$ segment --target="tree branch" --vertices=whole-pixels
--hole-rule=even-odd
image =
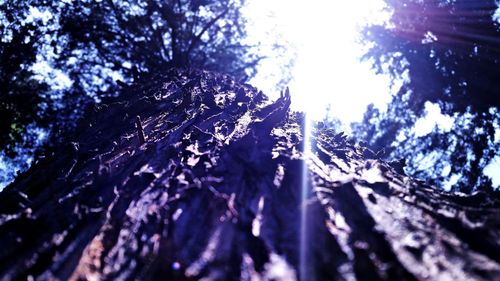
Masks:
[[[212,26],[229,11],[229,7],[228,7],[220,14],[207,23],[203,29],[199,32],[191,42],[187,50],[186,55],[188,55],[190,54],[192,50],[200,40],[202,35]]]

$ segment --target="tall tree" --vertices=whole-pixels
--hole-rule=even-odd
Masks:
[[[237,83],[228,76],[210,72],[182,71],[172,69],[130,88],[119,98],[88,111],[75,134],[65,145],[56,148],[0,194],[0,278],[5,281],[32,278],[39,280],[381,280],[494,280],[500,273],[500,198],[497,193],[478,192],[469,196],[444,193],[401,174],[401,164],[379,161],[371,151],[348,142],[343,134],[324,127],[314,128],[309,142],[313,153],[305,153],[303,115],[289,112],[290,98],[288,91],[273,103],[250,85]]]
[[[392,158],[404,157],[409,160],[408,172],[442,186],[458,181],[454,188],[469,192],[475,189],[491,187],[491,181],[484,173],[484,167],[500,154],[500,141],[498,137],[500,119],[499,100],[500,84],[497,78],[500,65],[500,35],[499,22],[495,15],[498,7],[496,1],[490,0],[471,1],[465,0],[449,1],[385,0],[392,14],[388,24],[368,26],[364,32],[364,41],[372,46],[364,57],[373,61],[378,72],[388,72],[396,79],[403,80],[403,85],[384,113],[373,107],[368,109],[363,122],[354,127],[357,134],[376,149],[389,148]],[[433,105],[437,105],[443,114],[454,120],[453,125],[448,128],[437,127],[428,134],[419,133],[415,125],[426,116]],[[422,165],[422,159],[426,160],[427,165]],[[411,151],[421,151],[417,155]]]
[[[0,150],[4,150],[7,158],[23,155],[25,148],[36,146],[40,137],[49,134],[56,140],[62,130],[72,129],[86,107],[107,97],[116,95],[121,87],[128,85],[144,76],[172,67],[193,67],[223,72],[243,81],[254,75],[257,63],[263,58],[258,53],[258,42],[251,43],[246,40],[245,19],[241,12],[244,0],[138,0],[130,1],[112,0],[96,1],[90,0],[68,1],[56,1],[34,0],[25,1],[7,0],[0,3],[0,25],[2,29],[0,78],[2,85],[0,98],[1,128]]]

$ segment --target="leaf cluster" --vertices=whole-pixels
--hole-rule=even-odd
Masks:
[[[497,135],[499,130],[500,82],[497,77],[500,64],[500,29],[498,20],[494,16],[498,7],[495,0],[468,1],[464,0],[449,1],[385,0],[392,15],[388,23],[369,26],[363,31],[363,41],[371,46],[363,58],[373,62],[373,67],[379,72],[388,73],[396,80],[402,81],[402,86],[394,96],[386,112],[370,106],[362,122],[352,127],[359,138],[363,139],[376,150],[385,147],[391,151],[391,158],[405,158],[409,160],[408,170],[411,174],[443,187],[453,184],[453,189],[469,192],[478,189],[491,188],[491,181],[484,173],[484,168],[497,157],[500,145]],[[441,113],[454,119],[453,124],[448,130],[437,126],[429,134],[421,135],[414,130],[416,122],[427,117],[426,107],[428,103],[440,105]]]

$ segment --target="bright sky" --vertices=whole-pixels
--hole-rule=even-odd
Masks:
[[[326,114],[326,108],[329,104],[331,110],[330,114],[344,123],[344,129],[348,130],[349,123],[361,120],[368,104],[373,103],[380,108],[384,108],[389,101],[393,92],[397,90],[397,84],[391,89],[389,75],[376,75],[368,62],[360,62],[359,58],[363,53],[363,46],[357,42],[360,28],[369,22],[383,22],[389,18],[388,12],[382,11],[384,4],[382,0],[333,1],[328,0],[252,0],[247,2],[246,15],[251,21],[248,28],[249,36],[256,41],[262,40],[266,43],[273,44],[274,40],[290,46],[287,54],[295,58],[295,64],[291,71],[292,79],[289,85],[292,96],[292,109],[306,112],[309,119],[322,120]],[[280,76],[282,58],[270,57],[260,65],[257,76],[250,83],[262,90],[272,98],[278,97],[279,93],[275,88],[276,78]],[[426,106],[426,118],[419,119],[413,129],[416,136],[428,134],[436,125],[445,131],[449,131],[453,123],[453,118],[442,114],[439,106],[429,103]],[[500,157],[496,157],[485,167],[485,173],[492,178],[494,186],[500,186]],[[494,19],[500,21],[500,7]]]
[[[265,34],[271,39],[279,34],[281,42],[287,42],[296,47],[289,52],[296,58],[292,74],[293,79],[289,85],[292,96],[292,107],[297,110],[306,111],[309,117],[315,119],[324,119],[326,105],[331,105],[331,114],[345,123],[361,120],[367,105],[372,102],[382,108],[390,99],[390,77],[383,75],[376,75],[368,63],[360,63],[359,58],[362,53],[362,46],[356,42],[359,35],[359,26],[369,21],[382,21],[388,16],[381,11],[383,4],[382,0],[337,1],[317,0],[302,1],[296,0],[253,0],[248,2],[247,14],[253,21],[248,30],[251,36],[261,36]],[[262,64],[258,76],[250,82],[272,97],[277,97],[277,92],[274,88],[273,74],[278,71],[277,62],[271,58]]]

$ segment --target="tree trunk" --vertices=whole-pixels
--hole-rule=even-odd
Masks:
[[[471,196],[444,193],[403,175],[400,164],[384,163],[368,150],[348,142],[344,136],[317,126],[311,129],[310,140],[304,141],[304,116],[289,111],[290,98],[287,92],[273,103],[251,86],[237,84],[228,77],[210,72],[171,70],[144,84],[127,90],[118,100],[100,105],[89,112],[73,139],[42,159],[0,194],[0,277],[4,280],[153,280],[317,280],[500,280],[500,202],[498,194],[477,193]],[[307,142],[310,146],[311,153],[303,153]]]

